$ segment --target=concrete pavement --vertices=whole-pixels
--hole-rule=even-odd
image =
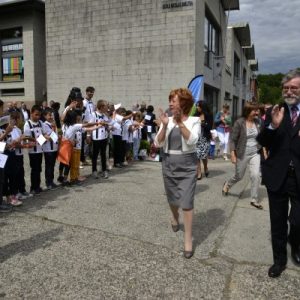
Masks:
[[[24,201],[24,205],[8,215],[0,214],[0,298],[9,299],[300,299],[300,269],[289,261],[288,268],[279,279],[270,279],[267,275],[268,268],[272,263],[269,217],[265,189],[261,186],[264,210],[258,210],[250,206],[248,181],[245,179],[232,188],[228,197],[222,197],[221,188],[225,180],[232,174],[233,168],[232,164],[221,160],[209,161],[210,176],[198,182],[195,201],[194,236],[195,256],[189,260],[182,258],[183,242],[183,227],[178,233],[173,233],[170,226],[170,215],[163,188],[160,164],[155,162],[139,162],[120,170],[112,170],[109,180],[89,178],[81,187],[61,188]],[[90,174],[90,167],[85,167],[84,173]]]

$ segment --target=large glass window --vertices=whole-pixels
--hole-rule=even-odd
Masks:
[[[205,60],[204,62],[206,66],[211,67],[212,65],[212,54],[215,55],[219,55],[219,46],[220,32],[219,30],[210,19],[206,15],[205,19],[204,30],[205,30],[204,37],[204,44]]]
[[[210,109],[214,116],[218,111],[219,109],[219,102],[218,100],[219,96],[219,91],[211,86],[205,85],[204,88],[204,99],[207,103],[210,108]]]
[[[24,79],[23,54],[23,40],[22,27],[13,28],[0,31],[0,40],[1,48],[0,52],[1,56],[1,81],[16,81]]]
[[[245,86],[247,83],[247,72],[245,68],[243,70],[243,78],[242,82]]]
[[[240,65],[240,60],[236,53],[234,53],[234,80],[239,80],[240,78],[240,70],[241,66]]]
[[[235,96],[233,96],[232,112],[232,118],[233,122],[237,119],[238,109],[238,103],[239,98]]]

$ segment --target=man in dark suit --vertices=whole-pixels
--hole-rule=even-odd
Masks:
[[[262,164],[262,172],[263,180],[267,188],[269,200],[271,227],[273,257],[274,263],[270,268],[268,274],[271,277],[279,277],[285,268],[287,263],[287,242],[290,242],[292,259],[296,265],[300,266],[300,116],[300,68],[289,72],[282,80],[282,95],[285,103],[282,105],[275,105],[271,112],[269,125],[260,133],[257,139],[260,144],[268,149],[269,153],[268,157]],[[290,229],[288,234],[288,221],[289,219]],[[289,213],[289,203],[291,208]]]

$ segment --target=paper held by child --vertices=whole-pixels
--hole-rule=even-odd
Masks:
[[[45,137],[43,135],[39,135],[39,136],[36,140],[40,145],[41,146],[47,141]]]

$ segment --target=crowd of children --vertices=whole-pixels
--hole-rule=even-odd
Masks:
[[[109,178],[107,160],[113,158],[115,168],[122,168],[130,161],[139,159],[140,142],[143,137],[151,141],[156,129],[153,122],[149,126],[149,121],[154,120],[153,107],[136,107],[131,111],[117,105],[110,105],[106,100],[99,100],[95,105],[92,100],[95,89],[87,86],[85,99],[79,88],[72,88],[66,102],[65,108],[60,118],[55,117],[57,110],[47,106],[33,105],[30,111],[30,117],[26,120],[22,117],[22,113],[16,110],[3,113],[3,103],[0,99],[0,163],[4,163],[0,168],[0,212],[10,211],[12,206],[22,205],[22,199],[42,193],[41,183],[42,163],[44,158],[45,168],[44,175],[47,190],[56,189],[59,185],[66,186],[79,185],[85,178],[80,176],[80,167],[90,156],[92,164],[92,177],[98,179],[100,173],[105,179]],[[30,169],[30,189],[26,191],[24,164],[24,149],[28,149]],[[58,163],[59,175],[55,184],[55,167]],[[101,159],[101,173],[97,166],[99,154]],[[57,123],[62,123],[61,129]]]

